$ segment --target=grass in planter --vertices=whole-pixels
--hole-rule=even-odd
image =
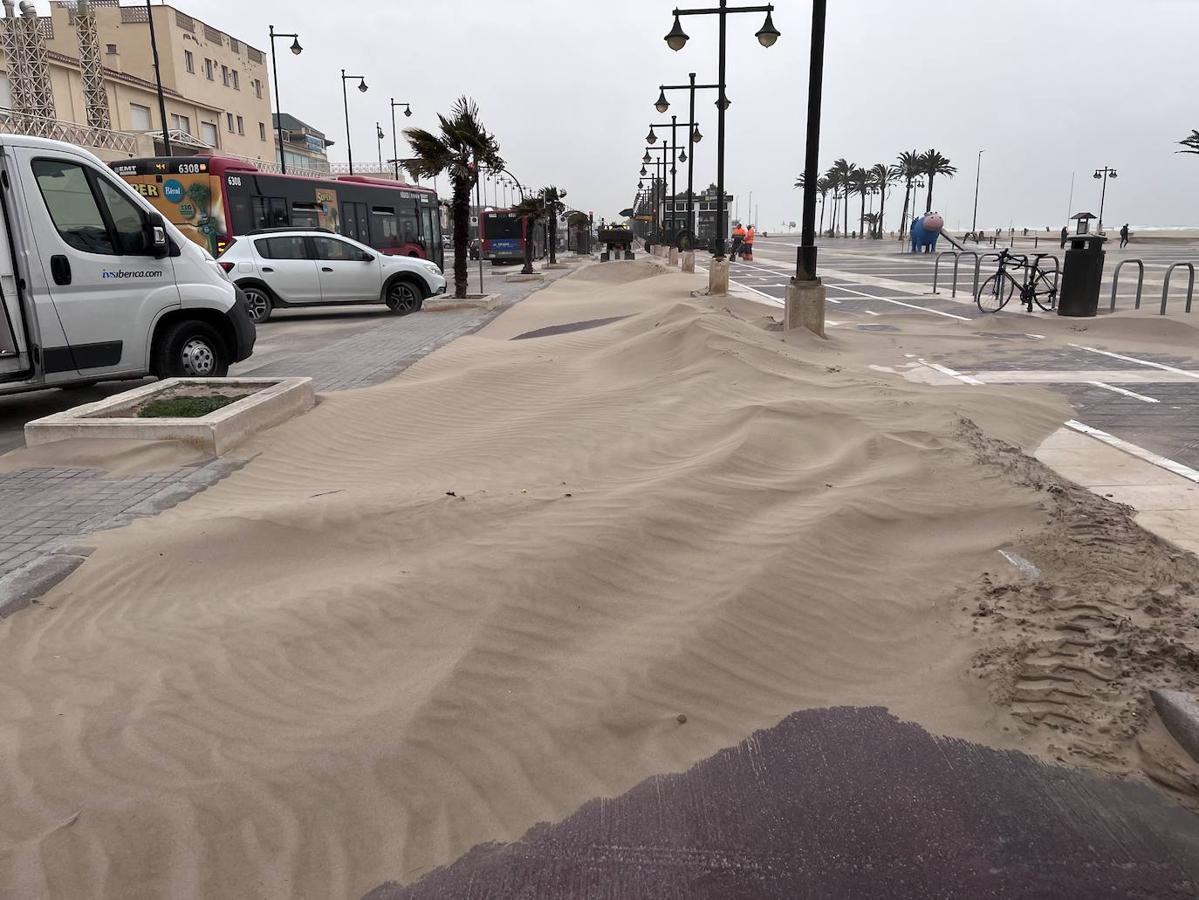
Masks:
[[[250,395],[246,394],[231,396],[217,394],[208,396],[183,396],[153,400],[138,411],[137,418],[195,418],[202,417],[244,398]]]

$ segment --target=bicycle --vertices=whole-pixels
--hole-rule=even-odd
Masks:
[[[1050,272],[1040,267],[1040,260],[1051,254],[1035,254],[1030,267],[1027,256],[1014,254],[1005,249],[999,254],[999,269],[981,285],[975,300],[982,313],[996,313],[1004,308],[1018,288],[1022,304],[1028,312],[1032,312],[1034,303],[1045,312],[1055,310],[1058,291],[1056,281],[1050,277]],[[1009,265],[1017,270],[1027,270],[1025,281],[1019,281],[1009,270]]]

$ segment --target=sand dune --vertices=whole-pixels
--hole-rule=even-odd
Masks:
[[[619,794],[654,773],[680,770],[805,706],[882,705],[935,731],[1014,747],[982,682],[967,673],[984,639],[962,628],[952,600],[1000,563],[995,549],[1046,527],[1050,515],[1041,493],[994,468],[981,472],[963,418],[1019,446],[1033,446],[1068,416],[1062,402],[1037,389],[975,391],[904,383],[852,361],[858,336],[847,332],[824,344],[764,331],[724,304],[682,299],[698,280],[624,262],[566,278],[385,385],[329,396],[310,414],[252,440],[245,469],[176,509],[104,536],[97,554],[33,610],[0,623],[0,799],[0,895],[87,898],[357,897],[385,880],[410,881],[484,840],[514,840],[536,821],[563,818],[592,796]],[[624,315],[604,326],[518,342],[509,339],[537,328]]]

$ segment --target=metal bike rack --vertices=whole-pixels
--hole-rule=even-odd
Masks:
[[[1045,254],[1041,259],[1052,259],[1055,265],[1054,272],[1054,288],[1055,292],[1059,292],[1060,284],[1061,264],[1056,255],[1050,254]]]
[[[1195,281],[1195,266],[1189,262],[1179,262],[1171,265],[1167,270],[1164,279],[1162,301],[1160,314],[1165,316],[1166,312],[1171,277],[1174,270],[1181,266],[1185,266],[1189,271],[1189,279],[1185,312],[1190,314],[1192,305],[1192,300]]]
[[[977,298],[980,286],[981,266],[983,262],[992,257],[997,260],[1001,258],[1001,254],[997,253],[984,253],[980,256],[976,256],[974,276],[974,282],[973,297]]]
[[[976,262],[976,272],[977,266],[978,254],[974,251],[962,251],[954,258],[953,279],[951,297],[956,297],[959,264],[962,257],[969,255],[975,258]],[[977,295],[977,284],[975,290],[972,296]]]
[[[957,251],[943,251],[937,254],[934,267],[934,277],[932,289],[932,294],[938,294],[937,288],[939,275],[939,267],[942,258],[946,256],[955,256],[955,269],[956,263]]]
[[[1117,293],[1118,283],[1120,272],[1123,266],[1129,263],[1135,263],[1138,268],[1138,280],[1135,303],[1134,309],[1140,309],[1141,305],[1144,276],[1144,265],[1142,260],[1138,259],[1127,259],[1119,262],[1114,270],[1110,307],[1110,312],[1115,312],[1116,308]]]

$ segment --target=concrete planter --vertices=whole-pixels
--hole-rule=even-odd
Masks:
[[[33,446],[69,439],[84,438],[187,441],[216,456],[231,450],[254,433],[277,425],[312,408],[316,401],[311,379],[306,377],[274,378],[232,377],[221,379],[176,378],[165,380],[27,423],[25,427],[26,446]],[[137,418],[137,409],[154,400],[183,395],[216,393],[250,393],[246,397],[202,417],[186,418]]]

